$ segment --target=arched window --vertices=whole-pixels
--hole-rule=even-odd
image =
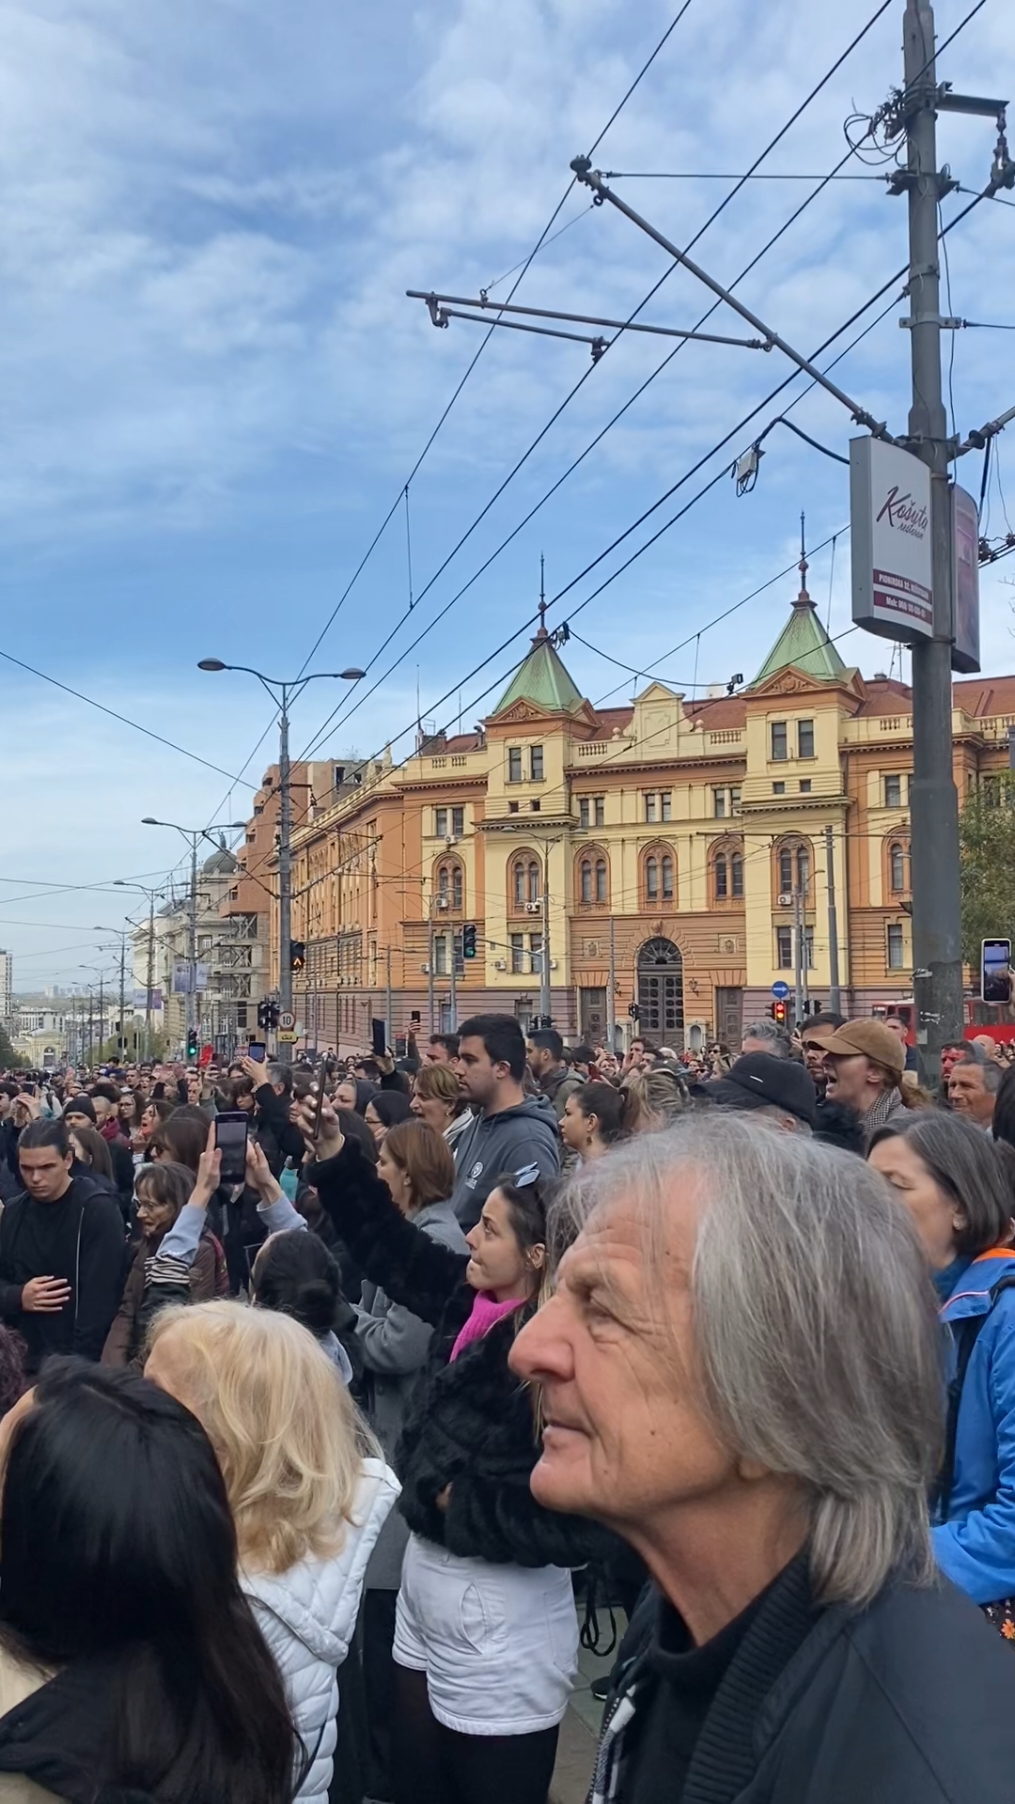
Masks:
[[[797,884],[802,894],[806,895],[810,886],[810,853],[805,847],[799,847],[796,855],[797,875]]]
[[[512,895],[515,906],[523,909],[526,899],[526,893],[525,884],[526,870],[524,862],[519,859],[514,864],[512,874]]]
[[[659,867],[658,860],[653,854],[646,859],[645,870],[645,881],[646,897],[649,902],[657,901],[659,893]]]
[[[743,856],[739,853],[733,853],[731,859],[731,893],[734,898],[743,898],[744,892],[743,865]]]
[[[527,882],[528,894],[527,898],[529,902],[537,902],[540,897],[540,873],[538,864],[534,859],[529,862],[527,869]]]
[[[906,856],[904,847],[898,843],[893,843],[889,851],[890,871],[890,886],[892,891],[897,893],[904,891],[907,887],[906,874]]]
[[[583,859],[580,868],[580,899],[582,903],[589,904],[593,899],[593,868],[590,859]]]
[[[717,900],[725,900],[729,894],[728,881],[728,869],[726,855],[721,853],[716,856],[714,864],[715,882],[715,895]]]
[[[672,900],[674,893],[674,865],[672,855],[664,854],[661,860],[661,872],[662,900]]]
[[[595,869],[595,899],[597,903],[606,903],[608,899],[608,878],[606,860],[600,857],[596,862]]]
[[[791,848],[785,847],[780,850],[779,857],[779,893],[790,894],[794,888],[793,859]]]

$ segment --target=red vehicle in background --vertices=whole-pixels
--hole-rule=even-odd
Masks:
[[[969,1041],[982,1034],[988,1034],[998,1043],[1015,1041],[1015,1019],[1001,1019],[1002,1008],[983,1003],[978,997],[965,997],[964,1002],[964,1020],[963,1037]],[[900,1000],[875,1001],[870,1007],[873,1018],[884,1020],[894,1017],[905,1022],[907,1044],[915,1045],[914,1018],[914,1003],[912,997]],[[1011,1009],[1007,1008],[1003,1012],[1010,1015]]]

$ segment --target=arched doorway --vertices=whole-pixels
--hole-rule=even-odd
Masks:
[[[684,1041],[684,1020],[682,958],[679,948],[671,941],[663,937],[655,937],[644,944],[639,953],[637,967],[638,1004],[640,1012],[638,1029],[657,1041],[671,1045],[677,1050],[682,1050]]]

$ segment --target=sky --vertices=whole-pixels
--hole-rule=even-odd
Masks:
[[[516,302],[626,319],[664,276],[642,319],[693,328],[712,297],[629,221],[570,184],[570,158],[592,146],[679,7],[677,0],[626,7],[604,0],[447,0],[340,10],[319,0],[0,0],[6,54],[0,72],[0,382],[5,401],[0,468],[0,717],[5,803],[0,815],[0,944],[14,953],[16,990],[90,981],[125,913],[116,879],[155,884],[187,853],[176,833],[140,824],[146,814],[194,828],[242,819],[278,741],[270,702],[251,677],[197,671],[208,655],[280,676],[369,666],[362,684],[312,683],[294,710],[293,753],[407,753],[416,717],[468,728],[491,707],[528,642],[544,553],[550,627],[574,619],[567,666],[590,699],[620,704],[644,683],[609,657],[691,692],[759,668],[793,597],[800,517],[805,509],[812,593],[834,637],[849,629],[848,472],[779,426],[769,437],[756,491],[740,500],[723,468],[805,384],[741,422],[791,371],[779,354],[626,334],[594,367],[586,345],[453,321],[439,332],[407,288],[504,299],[552,216],[555,224],[515,294]],[[875,0],[817,9],[801,0],[694,0],[594,153],[618,193],[682,246],[712,274],[729,286],[819,184],[752,180],[711,225],[710,214],[745,172],[877,11]],[[809,355],[906,261],[906,202],[886,194],[885,161],[869,150],[820,193],[737,288],[746,304]],[[901,79],[901,0],[893,1],[760,167],[767,173],[825,176],[846,152],[846,118],[871,113]],[[948,239],[949,314],[1015,326],[1015,205],[984,202]],[[1006,330],[967,329],[944,340],[956,428],[963,433],[1015,404],[1015,342]],[[836,381],[894,431],[905,429],[910,349],[898,304],[835,368]],[[938,75],[966,93],[1009,92],[1015,68],[1001,0],[988,0],[943,56]],[[1015,559],[981,573],[985,672],[1015,669]],[[964,188],[979,190],[990,173],[994,122],[942,117],[938,152]],[[816,390],[790,416],[840,457],[856,430],[842,405]],[[1002,439],[989,497],[991,535],[1015,518],[1015,444]],[[855,631],[838,643],[867,675],[888,668],[892,647]],[[606,549],[729,433],[730,441],[617,549]],[[948,0],[937,9],[938,40],[949,37],[975,0]],[[44,680],[47,676],[176,744],[174,750]],[[619,566],[688,502],[688,511],[624,571]],[[826,354],[830,359],[888,304],[892,291]],[[724,307],[709,329],[751,336]],[[420,456],[478,351],[479,358],[421,463]],[[772,585],[718,626],[715,617],[766,583]],[[967,459],[961,476],[978,493],[981,460]],[[960,192],[943,201],[945,221],[968,202]]]

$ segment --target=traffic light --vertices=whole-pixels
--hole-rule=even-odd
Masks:
[[[475,924],[466,924],[462,927],[462,936],[463,958],[467,960],[476,958],[477,952],[477,930]]]
[[[196,1028],[190,1028],[187,1033],[186,1052],[188,1061],[196,1059],[198,1051],[198,1033]]]
[[[774,1020],[780,1025],[785,1026],[787,1021],[788,1011],[788,1005],[786,1000],[782,999],[775,1001],[772,1005],[771,1013]]]
[[[263,1031],[267,1030],[270,1025],[270,1005],[265,1001],[258,1003],[257,1012],[257,1024],[259,1029]]]
[[[289,954],[290,972],[301,973],[305,967],[305,955],[306,951],[305,942],[290,939]]]

